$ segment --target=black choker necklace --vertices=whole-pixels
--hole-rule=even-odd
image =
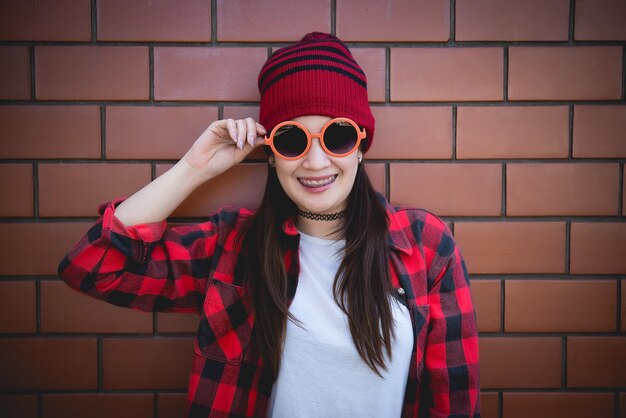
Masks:
[[[321,214],[303,211],[298,209],[299,216],[310,219],[314,220],[331,221],[339,219],[345,216],[346,211],[342,211],[330,214]]]

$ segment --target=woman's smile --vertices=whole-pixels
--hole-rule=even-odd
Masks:
[[[331,184],[335,181],[338,176],[337,174],[333,174],[335,175],[312,177],[298,177],[298,181],[307,189],[312,192],[320,192],[329,188]]]

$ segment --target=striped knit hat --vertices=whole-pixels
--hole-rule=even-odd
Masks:
[[[371,145],[374,136],[375,120],[370,108],[367,95],[367,83],[365,74],[355,60],[345,44],[333,35],[317,32],[306,34],[299,42],[276,50],[262,67],[258,79],[258,85],[261,98],[260,103],[260,123],[269,131],[280,122],[307,115],[322,115],[330,117],[348,117],[366,130],[367,136],[364,147],[364,153]]]

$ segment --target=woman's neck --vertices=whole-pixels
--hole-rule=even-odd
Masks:
[[[346,218],[329,221],[327,220],[317,220],[305,218],[302,216],[298,216],[296,222],[297,229],[305,234],[324,239],[337,239],[341,238],[341,227]]]

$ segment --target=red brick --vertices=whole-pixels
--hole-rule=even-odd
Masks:
[[[0,333],[35,333],[37,329],[36,304],[36,286],[34,281],[2,281],[0,284]]]
[[[115,306],[80,293],[60,281],[43,281],[41,285],[41,331],[47,333],[153,333],[152,314]]]
[[[149,100],[149,72],[148,47],[138,46],[36,46],[35,51],[36,69],[35,73],[36,83],[36,96],[38,100]]]
[[[577,0],[575,13],[574,36],[575,40],[626,40],[626,4],[620,0]]]
[[[462,1],[456,3],[455,23],[456,23],[455,37],[457,41],[479,40],[541,41],[564,41],[568,39],[569,14],[569,0],[554,0],[550,1],[536,0],[527,0],[523,2],[492,0],[474,0],[470,2]]]
[[[626,384],[626,348],[626,336],[567,336],[567,388],[585,387],[602,388],[623,388]]]
[[[480,374],[481,388],[558,388],[561,384],[561,339],[557,337],[484,337],[479,340],[480,362],[481,360]]]
[[[137,0],[130,2],[122,0],[98,0],[97,5],[97,37],[99,41],[211,41],[211,0],[187,0],[183,1],[171,0],[154,1],[150,0]]]
[[[39,164],[39,183],[40,215],[45,217],[54,216],[97,216],[97,206],[118,196],[130,196],[146,185],[151,181],[150,165],[146,164],[101,164],[97,163],[77,164]]]
[[[415,164],[393,163],[390,166],[390,196],[393,201],[402,205],[414,206],[429,210],[441,216],[498,216],[501,212],[502,168],[500,164],[459,164],[455,163],[435,164]]]
[[[33,168],[31,164],[2,164],[0,167],[0,195],[4,197],[3,205],[0,208],[0,216],[32,217],[34,215],[33,202]]]
[[[217,41],[254,42],[287,41],[298,41],[307,33],[315,31],[330,32],[330,0],[318,1],[297,0],[281,1],[261,1],[251,2],[243,0],[217,0]]]
[[[478,332],[500,332],[501,328],[501,286],[499,280],[475,280],[471,282],[471,292],[477,316]]]
[[[122,159],[180,159],[213,121],[219,116],[216,107],[200,106],[187,107],[175,106],[169,107],[109,106],[106,110],[106,148],[107,158]]]
[[[255,106],[224,106],[223,111],[223,118],[225,119],[229,118],[238,119],[244,119],[248,117],[252,117],[255,121],[259,122],[259,105]]]
[[[52,390],[71,389],[97,389],[97,350],[95,338],[64,338],[60,339],[42,338],[26,338],[22,339],[8,339],[0,340],[0,367],[1,373],[0,390],[23,390],[46,389]]]
[[[570,215],[586,216],[591,215],[618,215],[619,168],[618,164],[572,163],[531,163],[527,164],[507,164],[507,216]]]
[[[365,156],[369,159],[412,159],[416,158],[435,159],[448,159],[452,157],[452,108],[446,107],[387,106],[383,107],[373,106],[372,111],[376,120],[376,128],[372,147]],[[407,133],[407,121],[412,121],[411,134]]]
[[[386,169],[385,164],[381,163],[372,163],[366,162],[365,169],[369,179],[374,189],[384,194],[386,189],[385,182],[386,184]]]
[[[198,315],[177,313],[163,313],[159,312],[157,315],[157,331],[160,333],[193,333],[197,332],[200,319]]]
[[[503,418],[524,418],[528,417],[539,418],[565,417],[570,418],[585,418],[589,417],[600,418],[613,418],[614,414],[613,399],[613,394],[607,393],[563,393],[554,392],[550,393],[503,393]]]
[[[610,222],[603,222],[583,223],[575,222],[571,224],[570,247],[570,273],[575,274],[587,273],[600,274],[626,274],[626,239],[626,223]]]
[[[24,418],[38,418],[38,402],[37,395],[19,395],[16,394],[12,395],[0,395],[0,413],[3,414],[2,417],[11,418],[15,417]]]
[[[401,41],[448,41],[450,34],[450,3],[446,1],[412,0],[399,0],[388,2],[372,0],[363,1],[338,1],[336,7],[336,18],[337,36],[341,39],[347,41],[365,41],[378,42]]]
[[[509,100],[592,100],[617,99],[621,98],[622,82],[622,48],[611,46],[540,47],[509,47]]]
[[[503,52],[501,48],[489,47],[472,47],[470,48],[391,48],[390,87],[392,101],[470,101],[503,100]]]
[[[101,418],[113,417],[120,418],[130,417],[137,418],[153,418],[153,394],[44,394],[43,399],[43,418],[62,418],[74,416],[80,417]]]
[[[506,280],[505,285],[505,332],[614,332],[616,328],[615,320],[616,314],[616,299],[617,289],[615,280],[577,280],[573,281],[555,280]],[[532,309],[529,309],[529,303],[532,299]]]
[[[157,403],[158,418],[179,418],[185,415],[187,403],[187,395],[183,394],[177,394],[159,393]]]
[[[621,280],[621,330],[622,332],[626,332],[626,280]]]
[[[385,61],[385,50],[382,48],[351,48],[351,52],[353,56],[365,73],[367,78],[367,82],[368,98],[370,102],[385,102],[385,92],[386,88],[385,83],[386,66]]]
[[[457,114],[457,158],[461,159],[502,158],[567,158],[569,143],[569,109],[564,106],[509,106],[497,107],[491,106],[469,107],[458,107]]]
[[[182,389],[187,387],[193,352],[193,338],[125,339],[110,339],[104,338],[103,345],[104,389]],[[129,375],[129,370],[133,371]]]
[[[500,418],[499,401],[499,396],[497,392],[487,392],[481,391],[480,396],[481,418]]]
[[[12,41],[23,40],[56,41],[91,41],[91,13],[90,0],[60,0],[55,2],[11,1],[0,2],[0,40],[8,40]]]
[[[206,216],[217,211],[224,206],[235,206],[253,209],[259,206],[264,191],[267,174],[266,164],[240,164],[200,186],[173,212],[172,217]],[[171,165],[160,164],[156,167],[157,177],[171,167]]]
[[[565,224],[561,222],[455,222],[455,237],[463,251],[470,272],[475,274],[482,273],[563,273],[565,262]]]
[[[28,47],[16,46],[2,46],[0,49],[0,99],[4,100],[9,99],[30,99],[30,57]]]
[[[267,58],[267,48],[254,47],[158,47],[154,49],[154,96],[156,100],[197,100],[226,101],[259,101],[259,96],[257,84],[258,73]]]
[[[0,265],[0,275],[22,275],[57,274],[57,267],[62,258],[72,245],[89,227],[90,223],[0,223],[0,251],[4,256],[3,261]]]
[[[12,139],[0,148],[0,158],[101,158],[99,107],[93,106],[29,106],[0,106],[0,137]]]
[[[574,107],[573,148],[573,157],[580,158],[588,157],[593,158],[626,158],[626,125],[626,106],[590,106],[582,105]]]

